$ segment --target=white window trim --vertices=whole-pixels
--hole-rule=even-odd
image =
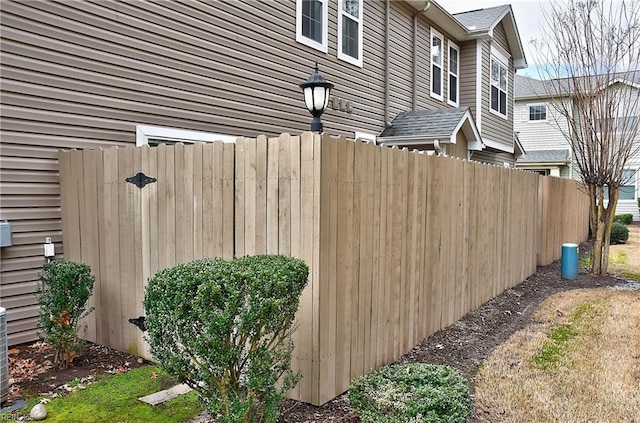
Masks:
[[[506,63],[499,60],[498,56],[493,54],[490,58],[489,79],[490,86],[489,93],[489,111],[493,114],[502,118],[508,120],[509,107],[508,100],[509,93],[508,89],[509,83],[509,67]],[[491,68],[494,61],[506,69],[507,82],[505,92],[505,100],[508,102],[505,106],[505,114],[503,114],[498,111],[494,110],[491,106],[491,88],[492,84],[491,79]],[[503,90],[498,86],[498,90]]]
[[[341,16],[346,15],[350,18],[353,19],[352,15],[346,14],[343,10],[343,0],[338,0],[338,40],[337,55],[338,59],[348,62],[359,67],[363,67],[363,14],[364,2],[363,0],[359,0],[359,15],[356,21],[358,24],[358,59],[343,53],[342,50],[342,24],[343,20]]]
[[[149,145],[149,139],[168,141],[174,143],[187,141],[196,142],[206,142],[221,141],[227,143],[235,143],[237,137],[228,135],[179,129],[175,128],[141,125],[136,125],[136,146],[140,146]]]
[[[443,102],[443,96],[444,86],[443,82],[444,72],[444,61],[445,63],[444,46],[444,36],[432,27],[430,31],[430,47],[429,51],[430,59],[430,93],[431,97],[435,98]],[[440,94],[435,93],[433,90],[433,64],[434,66],[432,50],[433,46],[433,37],[435,36],[441,39],[441,53],[440,74],[441,74],[440,81]]]
[[[528,123],[532,123],[534,124],[540,122],[547,122],[548,118],[549,106],[545,103],[529,103],[531,104],[526,104],[526,120]],[[535,120],[531,120],[530,117],[530,108],[537,106],[545,106],[545,119]]]
[[[302,0],[296,0],[296,41],[300,43],[325,53],[327,53],[328,49],[328,0],[319,0],[322,4],[322,43],[318,43],[318,42],[302,35]]]
[[[451,49],[457,50],[457,69],[455,75],[451,70],[449,65],[448,67],[447,78],[447,87],[448,91],[447,96],[447,103],[455,107],[459,107],[459,102],[460,92],[459,88],[460,84],[460,50],[459,46],[449,40],[448,41],[448,46],[447,50],[448,54],[448,64],[450,65],[450,53]],[[451,101],[450,96],[451,91],[450,86],[450,76],[453,74],[456,78],[456,89],[457,101],[455,102]]]
[[[354,140],[356,140],[360,139],[367,142],[372,142],[376,145],[377,136],[374,134],[366,132],[359,131],[355,130],[357,131],[354,131]]]

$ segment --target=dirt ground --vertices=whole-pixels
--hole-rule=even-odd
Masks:
[[[495,348],[504,342],[513,334],[530,324],[534,312],[544,299],[556,293],[581,288],[611,287],[625,282],[617,277],[594,277],[582,270],[576,280],[561,280],[560,275],[560,264],[557,260],[551,265],[538,268],[536,273],[517,286],[508,290],[481,307],[471,312],[454,324],[432,335],[401,357],[399,362],[418,362],[446,364],[459,369],[470,379],[470,387],[473,392],[476,371],[490,355]],[[10,349],[11,398],[27,391],[42,393],[54,391],[67,382],[76,378],[85,380],[96,374],[122,372],[145,364],[135,357],[94,344],[89,344],[87,353],[77,360],[74,367],[63,372],[57,371],[50,367],[51,353],[41,344],[16,346]],[[320,407],[289,400],[282,405],[280,423],[355,422],[359,421],[345,402],[343,395]],[[210,422],[205,414],[192,421],[199,423]],[[582,245],[580,251],[588,251],[588,246]],[[639,233],[634,239],[640,239]]]

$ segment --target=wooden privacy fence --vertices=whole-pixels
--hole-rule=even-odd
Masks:
[[[97,277],[92,303],[97,309],[90,318],[87,339],[150,358],[141,331],[127,320],[144,315],[142,304],[145,283],[157,270],[197,258],[275,253],[300,257],[310,266],[309,283],[300,300],[293,366],[304,375],[290,397],[321,405],[347,389],[351,380],[372,368],[393,362],[418,342],[534,273],[537,265],[545,265],[560,257],[562,242],[581,242],[588,237],[588,200],[575,181],[548,177],[482,164],[353,141],[327,135],[305,133],[298,137],[284,134],[277,138],[237,139],[235,144],[218,143],[60,152],[64,258],[89,264]],[[156,179],[141,188],[125,180],[139,173]]]

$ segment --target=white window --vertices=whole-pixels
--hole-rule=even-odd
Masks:
[[[539,105],[529,105],[529,121],[546,121],[547,117],[547,107],[544,103]]]
[[[458,46],[449,41],[448,44],[449,57],[448,82],[448,104],[458,107],[459,103],[459,50]]]
[[[325,53],[327,52],[328,12],[328,0],[296,0],[296,40],[301,43]]]
[[[491,82],[490,105],[490,110],[494,113],[498,114],[506,118],[507,116],[507,95],[508,79],[507,68],[505,64],[501,62],[495,57],[491,57],[491,73],[490,78]]]
[[[431,96],[439,100],[443,100],[442,89],[443,85],[442,81],[443,53],[443,36],[432,28],[431,31]]]
[[[597,133],[606,132],[610,132],[614,133],[619,132],[623,134],[626,134],[634,128],[638,121],[638,116],[629,116],[627,117],[621,117],[601,119],[596,119],[595,124]]]
[[[363,65],[363,4],[363,0],[338,0],[338,58],[360,67]]]
[[[636,169],[624,169],[623,172],[623,176],[621,182],[622,183],[619,189],[619,200],[636,200],[636,173],[639,171]],[[605,189],[604,192],[606,200],[608,200],[608,189]]]
[[[152,146],[156,146],[163,143],[168,144],[182,143],[187,144],[192,144],[195,142],[206,142],[221,141],[229,143],[234,143],[237,137],[228,135],[195,131],[164,127],[136,125],[136,146],[148,145]]]

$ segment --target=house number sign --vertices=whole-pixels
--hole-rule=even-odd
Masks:
[[[335,96],[331,96],[329,101],[330,103],[331,108],[335,110],[339,110],[343,112],[352,113],[352,106],[351,101]]]

